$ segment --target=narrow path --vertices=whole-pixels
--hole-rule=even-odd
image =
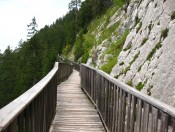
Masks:
[[[64,82],[58,86],[57,95],[57,102],[56,115],[51,128],[50,132],[98,132],[103,132],[105,131],[98,114],[96,110],[86,96],[81,89],[79,72],[75,71],[73,71],[73,72],[67,81]]]

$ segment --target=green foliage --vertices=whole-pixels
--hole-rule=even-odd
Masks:
[[[82,63],[86,63],[89,57],[89,52],[88,54],[87,52],[83,54],[82,59]]]
[[[175,11],[173,12],[172,12],[171,16],[171,20],[174,20],[175,18]]]
[[[70,45],[66,45],[63,49],[62,54],[65,56],[72,50],[72,46]]]
[[[159,41],[156,45],[148,55],[147,58],[147,60],[150,60],[157,50],[162,47],[162,45]]]
[[[136,87],[137,90],[141,91],[144,86],[145,85],[141,82],[139,82]]]
[[[76,44],[75,42],[74,58],[75,60],[73,61],[78,61],[78,60],[84,53],[83,40],[83,35],[81,31],[78,36],[77,34]]]
[[[142,46],[147,42],[148,38],[144,38],[141,43],[141,47]]]
[[[121,7],[125,4],[128,4],[129,2],[129,0],[114,0],[114,2],[117,7]]]
[[[101,34],[98,41],[98,44],[103,43],[101,42],[108,38],[110,37],[108,36],[112,36],[112,32],[113,34],[115,30],[119,27],[120,23],[118,22],[116,23],[112,26],[108,28],[105,28]],[[117,35],[117,32],[116,33]]]
[[[168,35],[169,29],[167,28],[163,30],[162,30],[161,34],[161,38],[165,39]]]
[[[83,62],[86,62],[89,55],[89,51],[94,44],[94,36],[89,34],[85,35],[88,26],[93,19],[98,17],[107,10],[107,9],[103,3],[103,1],[85,0],[87,1],[82,2],[81,8],[78,10],[73,9],[68,12],[64,17],[57,19],[51,26],[46,26],[39,31],[29,40],[25,42],[20,43],[19,48],[13,51],[9,48],[2,54],[0,54],[0,108],[2,107],[14,99],[27,90],[31,87],[41,79],[52,69],[55,62],[58,54],[63,54],[61,53],[67,54],[71,51],[72,47],[75,47],[75,60],[78,60],[81,56]],[[80,32],[80,36],[76,35]],[[85,43],[83,46],[83,42]]]

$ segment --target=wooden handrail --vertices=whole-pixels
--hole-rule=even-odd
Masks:
[[[175,132],[175,108],[168,105],[158,100],[146,95],[127,85],[121,82],[100,70],[96,69],[82,63],[80,70],[81,78],[81,83],[82,87],[91,99],[95,105],[101,117],[103,122],[107,129],[107,131],[114,132],[121,132],[125,131],[130,132],[148,132],[146,131],[156,132],[161,130],[162,132],[169,131]]]
[[[1,109],[0,110],[0,132],[2,131],[15,132],[41,132],[39,131],[45,132],[49,131],[50,126],[53,118],[55,114],[57,95],[57,84],[62,81],[71,74],[72,70],[72,66],[67,64],[61,63],[55,63],[55,65],[53,69],[40,81],[30,89],[13,101],[6,106]]]

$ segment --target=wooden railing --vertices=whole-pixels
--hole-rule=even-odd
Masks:
[[[80,71],[81,77],[81,83],[82,87],[86,93],[92,101],[96,107],[107,131],[114,132],[175,132],[175,109],[172,107],[153,98],[142,93],[131,87],[124,84],[124,83],[120,82],[112,77],[101,71],[93,68],[86,65],[81,65]]]
[[[66,58],[61,55],[58,55],[58,59],[63,62],[65,62],[69,64],[73,65],[73,68],[78,71],[80,71],[80,64],[79,64],[76,62],[74,62]]]
[[[55,63],[55,65],[53,69],[39,82],[26,92],[6,106],[1,109],[0,110],[0,132],[48,132],[53,118],[55,114],[56,109],[57,91],[57,84],[64,80],[66,78],[71,74],[72,70],[72,66],[64,63]]]

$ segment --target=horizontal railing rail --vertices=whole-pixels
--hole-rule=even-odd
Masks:
[[[13,101],[6,106],[1,109],[0,110],[0,132],[48,132],[56,110],[57,90],[57,84],[64,80],[67,77],[71,74],[72,70],[72,66],[62,63],[55,63],[55,65],[53,69],[40,81],[30,89]]]
[[[119,81],[107,74],[102,71],[98,70],[86,65],[82,64],[80,69],[81,81],[82,88],[87,94],[90,98],[96,107],[107,131],[114,132],[175,132],[175,108],[172,107],[140,92],[133,88]]]

